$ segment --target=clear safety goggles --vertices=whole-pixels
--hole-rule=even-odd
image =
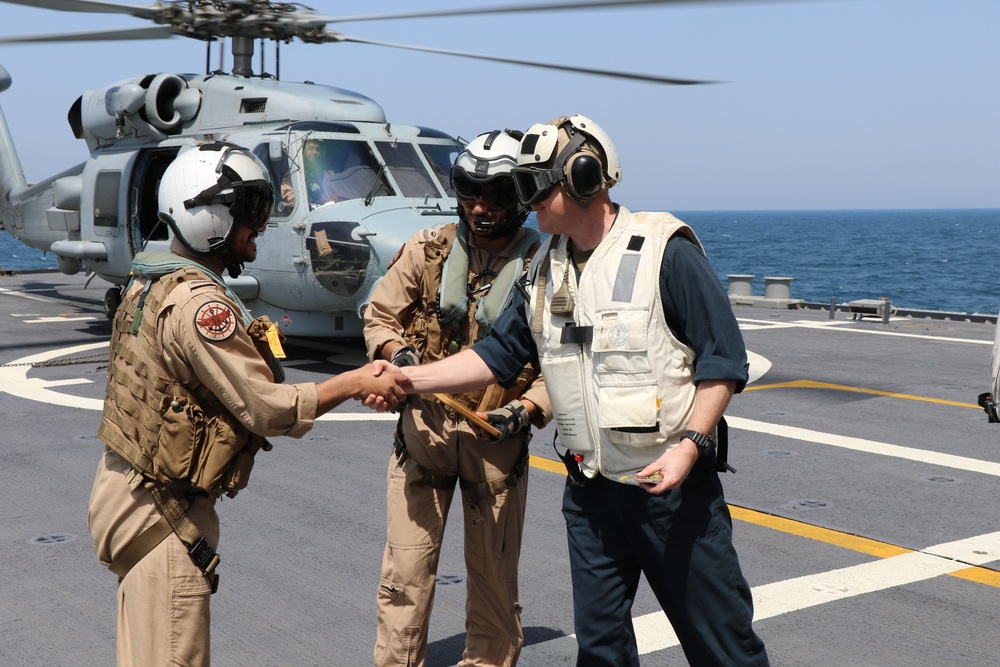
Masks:
[[[515,167],[511,172],[513,177],[516,193],[521,203],[528,206],[536,204],[547,198],[552,188],[564,179],[564,174],[562,170],[552,169],[540,169],[532,167]]]

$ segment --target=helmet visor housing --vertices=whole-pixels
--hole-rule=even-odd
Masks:
[[[486,201],[492,209],[506,209],[515,208],[518,204],[518,198],[515,192],[515,186],[509,174],[501,174],[487,180],[479,180],[470,178],[464,169],[455,169],[452,173],[452,185],[457,198],[464,202],[473,202],[480,198]]]

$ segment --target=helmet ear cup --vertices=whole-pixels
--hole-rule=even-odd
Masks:
[[[580,199],[587,200],[596,195],[604,186],[603,167],[599,158],[590,152],[582,151],[572,156],[568,159],[564,168],[564,173],[566,177],[566,184],[571,194]]]

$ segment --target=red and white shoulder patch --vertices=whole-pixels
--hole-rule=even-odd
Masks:
[[[204,304],[199,308],[195,316],[195,326],[199,334],[207,340],[214,342],[221,342],[233,336],[237,328],[237,318],[231,307],[220,301],[212,301]]]

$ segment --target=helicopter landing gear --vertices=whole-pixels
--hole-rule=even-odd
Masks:
[[[115,313],[121,302],[121,292],[119,287],[112,287],[107,290],[104,297],[104,306],[106,318],[110,320],[114,318]]]

